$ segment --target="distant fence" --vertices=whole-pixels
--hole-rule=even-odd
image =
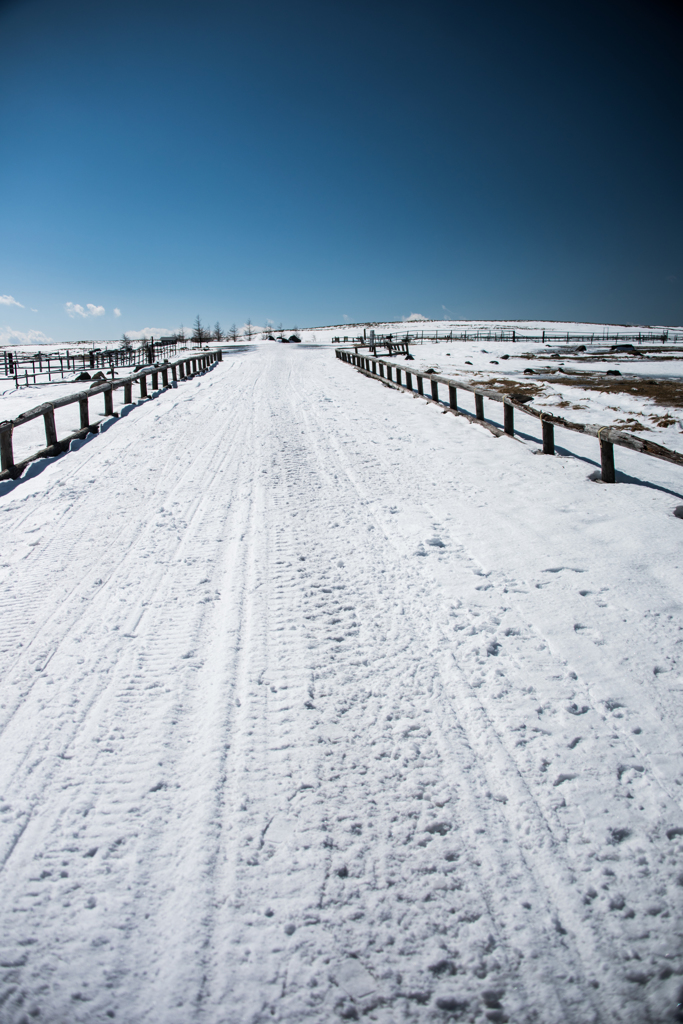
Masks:
[[[209,369],[215,362],[222,361],[222,351],[185,358],[172,363],[168,362],[146,366],[129,377],[104,382],[84,391],[47,402],[33,408],[13,419],[0,422],[0,480],[18,478],[29,463],[40,458],[53,457],[68,450],[71,441],[84,438],[90,433],[97,433],[104,418],[118,416],[113,407],[113,391],[124,388],[124,404],[131,404],[133,399],[132,391],[135,383],[139,385],[140,398],[148,398],[147,378],[151,377],[152,392],[159,388],[159,376],[162,381],[162,387],[166,388],[179,380],[186,380]],[[14,459],[13,437],[15,429],[40,417],[44,420],[46,447],[34,453],[16,465]],[[58,440],[55,420],[55,409],[77,404],[80,408],[80,429]],[[89,400],[100,393],[104,395],[104,416],[98,420],[90,421]]]
[[[602,478],[605,483],[615,483],[614,445],[618,445],[683,467],[683,455],[658,444],[612,427],[589,424],[577,424],[532,407],[523,393],[504,394],[437,374],[409,369],[404,366],[337,348],[336,355],[338,359],[357,368],[366,375],[413,394],[417,394],[455,414],[463,416],[472,422],[479,422],[497,436],[504,434],[514,436],[514,411],[518,410],[541,421],[543,453],[555,454],[554,426],[599,438]],[[504,431],[486,421],[484,414],[484,398],[503,404]],[[457,389],[473,393],[475,400],[475,416],[457,406]],[[442,401],[439,392],[439,384],[448,388],[448,403]],[[430,382],[430,394],[424,394],[424,380]],[[416,384],[415,389],[411,380],[414,376]],[[405,375],[405,385],[401,380]]]
[[[460,330],[440,331],[435,327],[421,330],[409,330],[390,333],[382,333],[366,329],[362,335],[354,336],[336,336],[332,338],[332,344],[349,345],[360,345],[389,342],[395,344],[400,341],[404,342],[419,343],[426,341],[448,342],[453,341],[551,343],[579,343],[587,345],[602,345],[620,342],[656,343],[665,344],[683,340],[683,333],[670,330],[657,332],[649,331],[612,332],[575,333],[563,332],[546,329],[519,331],[515,329],[497,330]]]
[[[138,347],[122,345],[115,348],[93,348],[86,350],[65,350],[56,352],[24,354],[5,348],[0,355],[0,379],[13,380],[16,387],[27,386],[62,381],[72,373],[137,365],[150,365],[161,359],[166,359],[177,354],[179,341],[173,337],[147,341]]]

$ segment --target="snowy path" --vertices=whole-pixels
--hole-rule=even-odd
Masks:
[[[676,499],[660,489],[593,484],[581,460],[535,458],[531,446],[500,438],[357,375],[325,350],[264,346],[133,410],[101,435],[23,482],[0,491],[3,680],[0,695],[0,1022],[171,1024],[364,1019],[381,1021],[652,1022],[671,1020],[683,962],[681,930],[683,824],[680,522],[670,514]]]

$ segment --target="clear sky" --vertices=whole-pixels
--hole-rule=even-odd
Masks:
[[[641,0],[578,2],[315,0],[229,2],[154,0],[0,0],[0,336],[38,330],[57,340],[119,338],[123,332],[189,326],[198,312],[206,322],[309,325],[427,316],[538,318],[669,324],[683,324],[681,19],[675,4]]]

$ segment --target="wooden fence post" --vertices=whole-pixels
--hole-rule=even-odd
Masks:
[[[439,401],[438,384],[435,380],[431,380],[431,395],[433,400],[437,402]]]
[[[152,385],[152,391],[158,390],[158,372],[154,371],[151,375]]]
[[[396,382],[400,387],[401,383],[401,369],[398,367],[395,368],[396,374]]]
[[[542,419],[543,454],[555,455],[554,432],[554,425],[552,422]]]
[[[615,483],[615,470],[613,444],[607,441],[600,439],[601,466],[602,476],[603,483]]]
[[[416,377],[417,381],[417,386],[418,394],[422,396],[424,395],[423,382],[423,377],[417,373]]]
[[[162,374],[162,383],[164,388],[167,388],[169,386],[168,377],[168,367],[163,367],[161,372]]]
[[[79,399],[80,423],[82,429],[89,428],[89,416],[88,397],[84,396]]]
[[[127,381],[124,385],[124,405],[132,404],[132,381]]]
[[[171,365],[172,375],[173,382],[177,382],[177,368],[175,364]]]
[[[406,388],[410,390],[413,390],[412,385],[412,376],[410,372],[406,371]]]
[[[147,388],[147,382],[146,375],[142,374],[139,379],[140,389],[140,397],[145,399],[148,395]]]
[[[110,389],[105,390],[104,395],[105,415],[113,415],[114,410],[113,407],[113,388],[108,388]]]
[[[504,403],[504,432],[510,436],[514,436],[514,408],[511,404]]]
[[[10,422],[0,427],[0,468],[3,470],[11,470],[14,466],[12,433],[13,435],[13,424]]]
[[[477,419],[484,419],[484,400],[482,395],[475,393],[475,414]]]
[[[455,386],[449,385],[449,407],[454,410],[457,410],[457,390]]]
[[[54,409],[52,406],[48,406],[43,413],[47,446],[50,447],[57,444],[57,437],[55,421]]]

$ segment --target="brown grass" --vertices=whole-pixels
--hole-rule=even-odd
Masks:
[[[539,374],[539,379],[552,380],[567,386],[597,391],[610,394],[621,394],[650,399],[658,405],[683,408],[683,380],[663,380],[657,381],[650,378],[616,377],[607,377],[603,374],[583,373],[581,374],[563,374],[558,377],[543,377]]]

